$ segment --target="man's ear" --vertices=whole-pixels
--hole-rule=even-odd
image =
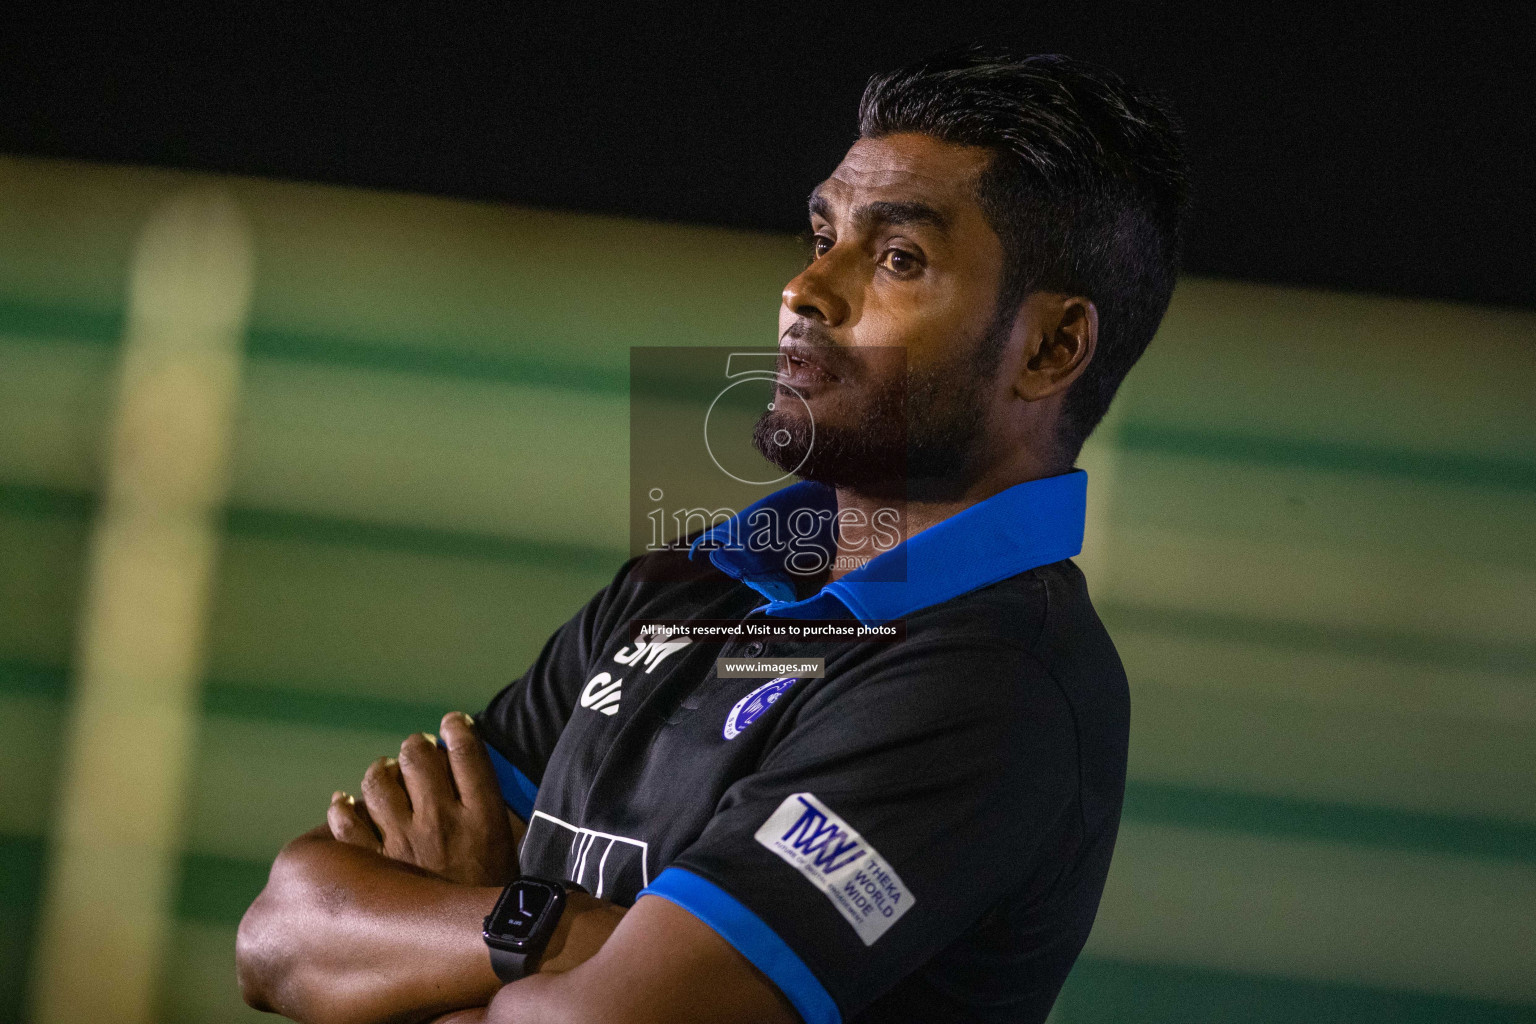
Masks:
[[[1083,372],[1095,352],[1098,332],[1098,316],[1096,306],[1086,296],[1037,291],[1026,297],[1015,323],[1015,332],[1024,332],[1022,358],[1014,392],[1027,401],[1036,401],[1065,391]]]

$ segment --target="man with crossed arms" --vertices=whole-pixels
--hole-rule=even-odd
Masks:
[[[859,108],[860,137],[810,199],[811,245],[806,268],[785,286],[779,313],[781,397],[753,437],[765,457],[802,477],[675,551],[637,557],[550,639],[534,665],[477,715],[447,714],[436,738],[417,733],[367,770],[359,799],[337,793],[326,825],[288,844],[241,925],[236,960],[250,1004],[307,1022],[758,1022],[1043,1021],[1087,937],[1108,870],[1123,799],[1129,714],[1127,679],[1072,558],[1081,548],[1085,486],[1075,456],[1160,323],[1174,285],[1188,194],[1178,124],[1164,106],[1102,69],[1053,55],[1018,59],[975,50],[933,58],[872,79]],[[905,621],[901,642],[633,641],[633,619]],[[815,513],[832,559],[810,573],[740,540],[757,516]],[[824,678],[724,679],[714,669],[717,656],[825,657]],[[895,507],[900,544],[851,571],[846,557],[867,549],[881,509]]]

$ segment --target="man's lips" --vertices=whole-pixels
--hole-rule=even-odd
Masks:
[[[780,380],[793,387],[839,381],[840,377],[828,369],[822,355],[813,347],[802,344],[788,343],[780,347],[781,363],[779,373]]]

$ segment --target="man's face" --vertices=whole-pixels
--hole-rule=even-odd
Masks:
[[[905,133],[856,142],[830,177],[818,186],[811,199],[812,261],[785,287],[779,315],[781,376],[775,406],[758,422],[753,443],[768,460],[807,479],[857,488],[952,476],[979,457],[990,411],[1003,390],[993,376],[1013,318],[998,321],[995,314],[1002,277],[1002,246],[973,196],[976,180],[991,158],[988,150],[942,142],[925,135]]]

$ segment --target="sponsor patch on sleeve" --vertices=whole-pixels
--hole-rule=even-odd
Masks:
[[[911,907],[915,900],[895,871],[879,855],[868,842],[811,793],[797,793],[786,798],[755,834],[756,841],[796,868],[828,897],[839,912],[853,927],[866,947],[873,944]]]

